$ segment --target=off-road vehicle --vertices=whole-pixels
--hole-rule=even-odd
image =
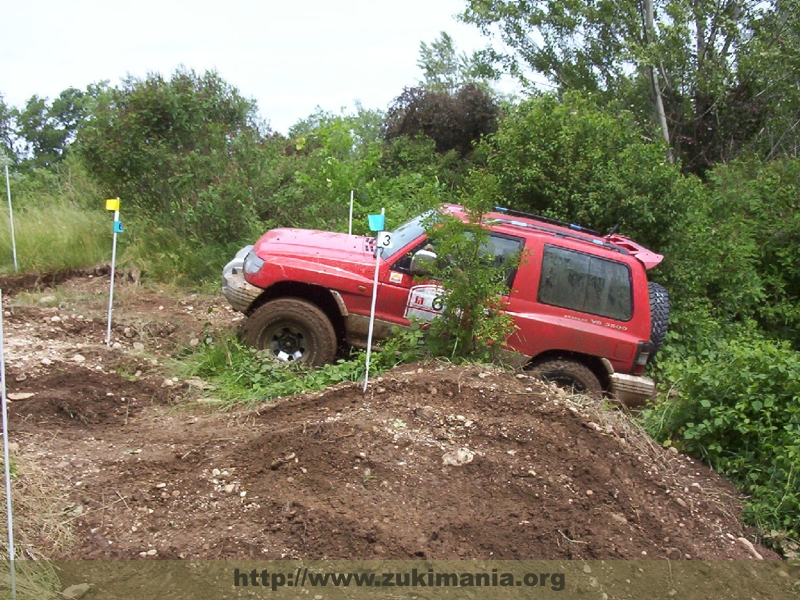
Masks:
[[[482,224],[490,232],[487,250],[500,262],[511,256],[525,256],[509,276],[506,312],[512,316],[517,328],[506,344],[523,366],[543,378],[593,394],[608,393],[631,405],[652,396],[653,382],[641,374],[665,339],[669,311],[669,299],[664,287],[648,281],[646,271],[658,265],[663,257],[614,232],[605,236],[585,228],[501,208],[486,215]],[[432,318],[441,308],[437,302],[440,290],[435,281],[421,279],[432,255],[425,227],[427,216],[422,214],[392,231],[392,248],[376,248],[375,238],[323,231],[285,228],[269,230],[252,246],[243,247],[223,271],[223,291],[231,306],[247,316],[240,331],[244,342],[270,352],[279,360],[321,365],[333,361],[341,345],[366,346],[377,251],[380,253],[374,339],[390,336],[393,325],[410,325],[409,317]],[[445,205],[442,210],[466,220],[463,206]]]

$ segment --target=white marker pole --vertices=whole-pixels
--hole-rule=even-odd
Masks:
[[[120,203],[119,198],[106,200],[106,210],[114,210],[114,228],[112,250],[111,272],[109,301],[108,310],[106,344],[108,349],[110,347],[111,333],[113,300],[115,273],[116,250],[117,244],[117,234],[121,229],[119,218],[119,207]]]
[[[17,255],[16,248],[13,213],[11,197],[9,174],[7,163],[5,166],[5,173],[7,192],[10,223],[10,230],[12,246],[13,259],[15,271],[18,271]]]
[[[11,483],[8,429],[5,364],[4,351],[2,300],[2,291],[0,290],[0,383],[2,402],[2,417],[5,473],[8,540],[11,591],[12,599],[16,599],[15,578],[15,568],[14,557],[15,553],[13,531],[13,520],[11,494]]]
[[[348,235],[352,235],[353,210],[354,204],[354,190],[351,190],[350,198],[349,213],[349,224]]]
[[[369,373],[371,354],[371,346],[373,334],[376,305],[378,286],[378,282],[381,253],[381,247],[376,236],[376,241],[375,256],[376,260],[373,284],[373,290],[370,316],[368,332],[367,349],[365,371],[365,377],[363,391],[366,392],[368,385]],[[385,209],[381,208],[381,215],[385,217]]]

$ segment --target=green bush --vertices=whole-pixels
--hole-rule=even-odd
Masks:
[[[800,209],[800,159],[784,159],[765,164],[758,160],[720,166],[710,173],[708,183],[700,187],[688,179],[680,186],[687,214],[664,250],[665,260],[658,272],[673,297],[673,306],[706,304],[712,317],[723,322],[738,323],[754,320],[759,328],[772,337],[791,341],[800,350],[800,260]]]
[[[451,358],[491,361],[496,358],[498,349],[516,330],[512,317],[505,312],[509,272],[517,268],[520,256],[512,256],[503,262],[487,249],[490,234],[481,224],[484,216],[491,208],[496,192],[497,181],[495,177],[480,170],[473,170],[469,180],[470,192],[461,199],[467,210],[467,221],[445,214],[436,214],[428,225],[429,239],[438,256],[431,268],[431,277],[438,280],[442,290],[437,300],[442,306],[441,314],[431,322],[427,338],[432,355]]]
[[[566,92],[562,99],[551,94],[533,97],[512,108],[500,123],[497,133],[487,139],[480,150],[487,155],[489,171],[497,177],[499,194],[496,203],[579,224],[605,232],[620,224],[622,233],[658,251],[672,235],[683,213],[682,197],[676,186],[682,181],[679,166],[667,162],[665,149],[661,144],[643,139],[633,117],[625,110],[601,107],[593,97]]]
[[[753,333],[711,344],[697,355],[663,368],[677,381],[678,399],[664,399],[657,406],[644,412],[643,417],[652,436],[705,460],[715,469],[729,478],[748,496],[746,518],[764,531],[772,529],[788,531],[800,537],[800,354],[792,349],[788,343],[762,339]]]
[[[272,177],[262,207],[268,208],[274,225],[316,228],[337,231],[347,231],[348,208],[350,192],[354,191],[354,233],[366,233],[366,215],[377,213],[384,208],[390,228],[403,223],[411,216],[431,207],[447,198],[449,192],[446,184],[448,159],[437,155],[431,140],[399,139],[387,144],[378,138],[379,113],[363,110],[355,115],[334,115],[320,111],[291,129],[292,142],[287,148],[288,155],[276,159],[266,170],[281,173],[282,177]],[[267,214],[259,208],[259,216]]]
[[[107,195],[120,198],[130,210],[135,208],[158,223],[186,232],[192,232],[209,241],[224,241],[245,227],[254,214],[249,209],[253,202],[245,176],[263,137],[255,118],[255,106],[212,71],[199,75],[181,68],[168,80],[154,73],[143,79],[128,77],[120,89],[109,89],[100,94],[92,108],[92,116],[80,129],[74,145],[82,161]],[[220,189],[231,191],[226,182],[237,179],[240,194],[220,193]]]

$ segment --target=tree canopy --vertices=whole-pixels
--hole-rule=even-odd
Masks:
[[[726,162],[750,150],[768,156],[791,151],[799,142],[800,92],[796,85],[796,74],[800,65],[800,13],[797,0],[732,0],[720,3],[710,0],[605,0],[596,2],[470,0],[461,18],[488,33],[496,32],[509,49],[495,49],[492,56],[510,72],[529,82],[542,76],[559,90],[576,90],[595,94],[632,109],[650,138],[659,137],[662,124],[654,117],[659,100],[664,106],[666,135],[686,171],[703,174],[717,162]],[[652,26],[647,20],[652,9]]]

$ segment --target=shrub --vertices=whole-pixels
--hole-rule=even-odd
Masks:
[[[570,93],[561,98],[550,95],[535,97],[521,103],[509,112],[501,122],[497,133],[487,139],[480,150],[488,155],[488,169],[497,178],[499,195],[496,203],[583,225],[605,232],[621,223],[621,232],[658,251],[672,234],[684,207],[675,186],[682,180],[679,168],[666,160],[664,146],[641,138],[640,131],[629,112],[602,107],[592,98]]]
[[[335,363],[315,368],[300,363],[276,361],[269,353],[245,346],[232,336],[227,335],[217,339],[209,338],[208,342],[191,355],[181,361],[180,370],[188,375],[200,376],[210,381],[214,387],[214,393],[222,402],[224,408],[232,408],[243,404],[250,405],[300,393],[320,390],[340,382],[364,380],[366,365],[366,352],[354,350],[348,358],[341,358]],[[394,328],[395,335],[372,355],[370,373],[371,378],[403,362],[414,362],[423,357],[423,350],[420,344],[422,335],[418,326],[407,329]]]
[[[469,182],[470,190],[463,200],[467,213],[467,221],[445,214],[436,214],[428,225],[429,238],[437,254],[437,259],[431,267],[431,276],[439,282],[442,290],[437,300],[442,306],[442,313],[432,321],[427,339],[431,351],[434,355],[490,361],[497,358],[497,350],[516,329],[512,317],[505,312],[509,270],[515,269],[520,257],[515,255],[505,260],[488,251],[489,233],[481,224],[483,217],[488,211],[496,194],[496,178],[476,169],[471,173]]]
[[[500,114],[500,109],[491,94],[479,85],[470,83],[465,85],[453,94],[441,91],[434,91],[422,87],[406,89],[394,102],[390,108],[383,126],[384,136],[388,141],[402,136],[415,137],[422,135],[434,140],[437,152],[444,153],[454,150],[464,157],[472,152],[474,144],[483,136],[496,131]]]
[[[764,531],[771,529],[785,530],[800,536],[800,354],[792,349],[788,343],[762,339],[752,334],[721,341],[682,362],[673,364],[672,376],[681,375],[677,383],[679,399],[665,400],[643,414],[649,431],[654,436],[708,462],[711,466],[734,481],[748,496],[746,517]]]
[[[144,79],[128,78],[120,89],[112,89],[100,94],[92,110],[92,117],[79,131],[75,146],[88,170],[108,195],[119,198],[166,225],[222,242],[247,226],[253,201],[245,175],[262,136],[254,117],[256,107],[212,71],[201,75],[184,69],[176,71],[168,81],[154,73]],[[231,195],[230,180],[236,181],[240,192]]]

